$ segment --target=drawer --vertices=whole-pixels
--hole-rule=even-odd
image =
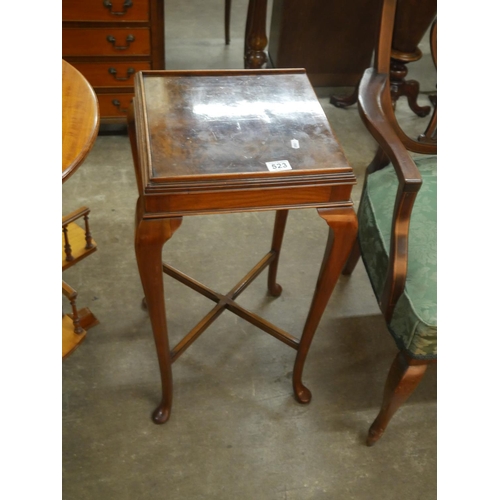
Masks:
[[[148,28],[62,28],[62,39],[63,57],[68,56],[113,56],[150,55],[150,32]]]
[[[100,112],[101,117],[119,117],[126,118],[128,108],[131,104],[131,101],[135,95],[132,93],[122,93],[120,94],[97,94]]]
[[[151,64],[147,62],[141,62],[133,61],[131,62],[76,63],[74,62],[71,63],[77,70],[81,72],[93,87],[133,87],[135,73],[144,70],[151,69]]]
[[[80,0],[62,0],[62,21],[102,21],[111,22],[134,21],[140,21],[147,22],[149,19],[149,0],[88,0],[84,1]]]

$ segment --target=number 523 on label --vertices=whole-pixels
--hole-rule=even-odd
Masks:
[[[288,160],[284,160],[280,161],[266,162],[266,165],[269,171],[273,172],[276,171],[288,170],[292,170],[292,168]]]

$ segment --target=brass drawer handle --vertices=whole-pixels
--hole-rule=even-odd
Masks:
[[[104,4],[105,8],[109,9],[109,11],[112,15],[121,16],[126,14],[127,9],[133,6],[133,4],[132,0],[125,0],[123,3],[123,11],[113,11],[112,8],[112,4],[111,0],[104,0],[103,4]]]
[[[120,113],[127,114],[128,110],[128,108],[121,108],[121,104],[120,100],[116,99],[113,99],[112,102],[113,105],[117,108]]]
[[[129,80],[131,76],[135,73],[135,69],[133,68],[128,68],[126,74],[127,72],[127,77],[119,77],[115,75],[117,75],[117,71],[115,68],[111,67],[107,71],[113,76],[116,81],[125,81]]]
[[[106,39],[108,42],[112,44],[114,49],[121,50],[125,50],[129,48],[131,43],[136,40],[134,36],[129,34],[126,38],[127,45],[125,46],[117,46],[115,45],[116,41],[115,37],[111,35],[108,35]]]

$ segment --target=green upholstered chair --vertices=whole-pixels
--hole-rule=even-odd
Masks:
[[[358,100],[359,111],[367,128],[379,144],[379,150],[367,170],[358,212],[358,240],[344,270],[344,274],[350,274],[361,255],[382,312],[399,351],[390,369],[385,388],[381,410],[370,428],[367,443],[371,446],[380,438],[394,413],[411,394],[422,378],[428,365],[437,360],[437,271],[436,252],[437,208],[436,204],[437,180],[436,115],[432,117],[433,130],[421,136],[419,141],[409,138],[398,125],[391,100],[389,77],[390,51],[397,0],[384,0],[382,10],[380,29],[373,67],[366,70],[360,85]],[[435,23],[432,30],[435,45],[437,28]]]

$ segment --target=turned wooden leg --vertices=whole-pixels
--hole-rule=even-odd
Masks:
[[[249,0],[246,25],[245,36],[244,64],[246,69],[261,69],[267,61],[267,57],[264,50],[267,45],[266,26],[267,4],[267,0]]]
[[[271,250],[276,252],[276,256],[272,263],[269,265],[268,282],[268,289],[270,294],[276,297],[280,296],[282,292],[282,288],[276,281],[279,257],[283,239],[286,222],[288,214],[288,210],[280,210],[276,212],[276,215]]]
[[[225,41],[226,45],[230,45],[230,22],[231,4],[231,0],[225,0],[225,12],[224,16],[225,36]]]
[[[372,446],[380,439],[393,415],[408,398],[420,382],[427,368],[428,362],[413,359],[400,352],[399,352],[393,362],[388,375],[386,382],[381,410],[375,420],[370,427],[367,439],[367,445]]]
[[[79,313],[77,309],[76,304],[77,292],[69,285],[66,282],[62,281],[62,292],[65,297],[69,300],[72,310],[72,314],[68,316],[70,316],[73,322],[74,334],[80,334],[84,333],[84,329],[81,323]],[[63,318],[65,315],[63,311]]]
[[[337,96],[333,95],[330,96],[330,103],[338,108],[346,108],[356,103],[358,99],[358,94],[360,81],[358,83],[352,93],[352,94],[342,97]]]
[[[158,424],[165,423],[170,415],[173,387],[172,383],[171,360],[168,338],[164,297],[163,276],[162,249],[164,244],[181,224],[183,218],[157,219],[143,219],[141,212],[141,199],[138,200],[135,239],[135,248],[137,262],[148,309],[154,336],[160,369],[162,390],[162,398],[160,403],[153,413],[153,421]]]
[[[408,70],[405,63],[407,62],[391,58],[390,69],[391,97],[394,109],[396,107],[396,103],[401,96],[406,96],[408,100],[408,104],[411,110],[420,117],[424,117],[428,115],[431,110],[430,106],[426,106],[422,107],[417,104],[417,100],[420,89],[419,88],[419,83],[415,80],[405,80]],[[417,60],[421,57],[418,57],[414,60]]]
[[[318,213],[327,223],[329,227],[329,236],[322,264],[310,309],[303,331],[296,358],[293,373],[293,386],[296,399],[301,403],[308,403],[311,398],[311,392],[302,384],[302,375],[306,357],[315,332],[340,274],[351,251],[357,234],[357,219],[353,207],[344,208],[318,209]]]

